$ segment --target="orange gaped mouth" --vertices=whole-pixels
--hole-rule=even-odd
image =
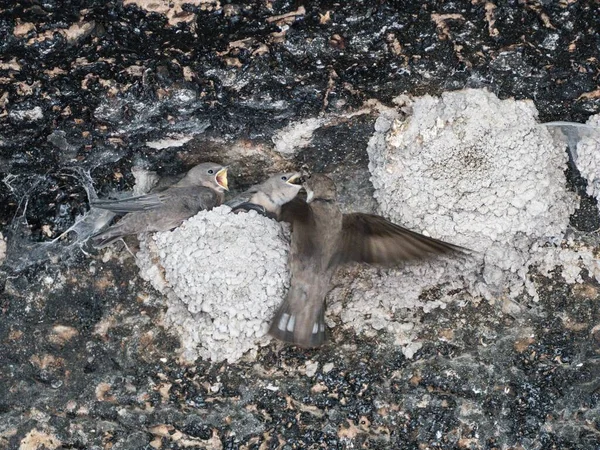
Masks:
[[[227,167],[224,168],[218,171],[215,177],[217,184],[223,188],[223,189],[228,190],[227,169]]]

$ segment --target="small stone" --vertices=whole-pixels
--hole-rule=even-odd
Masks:
[[[320,363],[312,361],[307,361],[305,364],[305,372],[306,376],[311,377],[313,377],[316,373],[318,369]]]
[[[330,372],[334,368],[334,364],[330,362],[323,365],[322,372],[325,373],[325,374]]]
[[[77,406],[77,402],[74,400],[69,400],[65,406],[65,410],[70,413],[72,413],[76,411]]]
[[[100,382],[97,386],[95,390],[96,397],[98,401],[104,401],[113,402],[115,401],[115,397],[111,395],[107,395],[113,387],[109,384],[105,382]]]
[[[516,352],[519,353],[523,353],[528,347],[530,345],[535,342],[535,340],[533,336],[529,336],[516,340],[513,346]]]
[[[389,119],[383,115],[382,115],[376,120],[374,128],[376,132],[378,132],[382,133],[386,132],[390,129],[393,122]]]
[[[37,429],[32,429],[20,442],[19,450],[37,450],[41,449],[50,450],[54,450],[60,447],[62,443],[57,437],[53,435]]]
[[[61,325],[55,325],[52,329],[50,334],[48,338],[51,343],[61,346],[65,345],[66,343],[79,334],[77,329],[69,326]]]
[[[13,110],[9,112],[9,118],[15,122],[36,122],[43,119],[44,116],[41,107],[37,106],[33,108],[28,110]]]
[[[413,342],[403,347],[402,348],[402,352],[404,356],[408,359],[412,359],[416,352],[422,348],[423,344],[419,342]]]
[[[7,244],[2,233],[0,231],[0,265],[1,265],[6,257]]]

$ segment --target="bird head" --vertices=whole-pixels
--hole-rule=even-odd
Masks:
[[[302,178],[300,172],[290,172],[286,173],[278,174],[280,182],[286,183],[284,185],[290,186],[298,190],[300,190],[302,186]]]
[[[300,172],[289,172],[287,173],[280,173],[273,176],[264,182],[262,190],[268,194],[274,202],[280,206],[294,199],[302,187],[301,183],[302,179]]]
[[[205,162],[207,163],[202,163],[190,169],[184,178],[179,184],[181,186],[200,185],[212,188],[219,191],[228,190],[227,167],[213,162]]]
[[[228,188],[228,184],[227,173],[228,167],[225,166],[216,172],[215,178],[215,182],[224,190],[229,190]]]
[[[323,174],[314,174],[304,180],[303,185],[307,193],[307,204],[315,200],[335,201],[337,196],[335,183],[327,176]]]

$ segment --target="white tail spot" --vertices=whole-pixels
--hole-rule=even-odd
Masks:
[[[290,318],[290,319],[287,324],[287,331],[292,332],[294,331],[295,320],[295,316],[293,314]]]
[[[289,314],[285,313],[280,317],[280,319],[278,324],[278,328],[283,331],[285,331],[288,320],[290,316]]]

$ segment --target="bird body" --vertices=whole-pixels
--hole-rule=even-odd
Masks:
[[[160,193],[152,193],[120,200],[105,200],[92,202],[93,207],[109,210],[116,213],[125,213],[124,217],[114,225],[94,236],[93,243],[96,248],[102,248],[127,235],[147,232],[166,231],[178,226],[185,220],[193,216],[202,210],[209,210],[222,203],[227,185],[227,168],[214,163],[203,163],[192,168],[180,181]]]
[[[331,278],[340,264],[352,262],[362,262],[385,265],[397,264],[403,261],[426,258],[447,253],[462,252],[467,249],[416,233],[393,223],[380,216],[360,213],[342,214],[337,203],[335,185],[326,175],[317,174],[308,179],[304,185],[307,192],[307,202],[297,199],[283,206],[282,219],[291,223],[292,231],[289,265],[291,273],[291,285],[286,297],[277,311],[270,326],[269,333],[282,341],[309,348],[322,345],[326,339],[324,316],[326,296],[330,289]]]
[[[325,297],[330,289],[331,279],[337,267],[337,251],[340,246],[342,215],[337,203],[316,198],[308,207],[297,207],[292,225],[293,229],[292,234],[289,261],[289,267],[291,274],[290,288],[271,325],[270,333],[279,339],[306,347],[320,346],[325,340]]]
[[[281,207],[292,200],[298,193],[301,188],[301,175],[297,172],[290,172],[288,173],[279,173],[269,178],[265,181],[252,187],[225,203],[234,211],[248,209],[254,209],[266,215],[274,218],[278,218],[281,212]]]

